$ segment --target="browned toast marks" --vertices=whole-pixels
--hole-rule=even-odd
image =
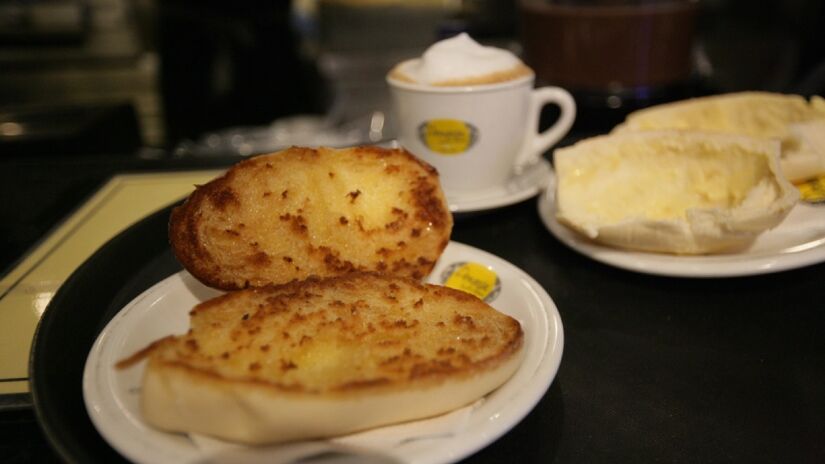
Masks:
[[[427,386],[453,378],[464,378],[492,369],[512,358],[522,345],[523,335],[519,323],[473,296],[457,290],[386,275],[353,273],[345,276],[295,282],[281,286],[250,289],[230,293],[198,305],[191,311],[191,330],[185,335],[162,339],[150,349],[153,361],[168,368],[184,368],[212,378],[228,381],[262,383],[277,390],[318,394],[330,394]]]
[[[452,227],[452,219],[435,170],[404,150],[367,147],[344,149],[294,147],[281,152],[254,157],[238,163],[224,175],[196,189],[182,206],[173,209],[169,226],[170,243],[177,258],[188,271],[207,285],[228,290],[284,283],[312,276],[328,276],[357,271],[377,271],[418,278],[428,274],[448,242]]]
[[[467,293],[386,274],[356,272],[328,278],[312,278],[283,285],[239,290],[200,304],[191,311],[191,329],[185,334],[163,338],[120,363],[122,368],[148,357],[141,390],[141,407],[144,421],[162,430],[206,434],[233,441],[258,444],[340,435],[383,425],[437,415],[474,402],[506,382],[517,369],[523,357],[524,336],[519,322]]]

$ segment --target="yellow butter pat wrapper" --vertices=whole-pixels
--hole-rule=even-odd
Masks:
[[[825,202],[825,174],[816,178],[797,184],[797,188],[799,189],[801,199],[804,201],[816,203]]]
[[[500,290],[501,284],[499,279],[496,273],[487,267],[478,263],[466,262],[451,266],[445,274],[444,285],[448,287],[469,293],[483,300],[488,302],[496,296]]]

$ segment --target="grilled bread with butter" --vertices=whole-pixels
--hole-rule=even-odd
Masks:
[[[516,370],[523,355],[523,333],[519,322],[465,292],[385,274],[352,273],[338,277],[312,278],[279,286],[245,289],[220,296],[196,306],[191,313],[191,328],[187,334],[162,339],[121,364],[126,366],[148,355],[142,390],[142,412],[147,423],[166,431],[193,432],[252,445],[338,435],[384,425],[436,415],[469,404],[503,384]]]
[[[781,152],[780,163],[783,175],[791,181],[801,181],[825,173],[825,139],[822,135],[825,130],[825,99],[816,95],[807,100],[803,96],[765,92],[750,91],[700,97],[652,106],[629,114],[624,122],[615,128],[614,132],[657,130],[675,130],[724,133],[776,139],[781,142]]]
[[[557,220],[592,240],[610,246],[643,251],[679,254],[706,254],[739,251],[750,245],[760,234],[779,225],[798,201],[798,191],[782,176],[778,163],[780,147],[778,141],[726,134],[679,131],[645,131],[620,133],[586,139],[571,146],[555,150]]]
[[[222,176],[196,189],[184,204],[173,210],[169,227],[170,243],[177,258],[190,273],[207,285],[226,290],[286,283],[312,276],[332,276],[354,271],[376,271],[418,278],[428,275],[448,242],[453,222],[435,169],[403,150],[367,146],[345,149],[291,147],[281,152],[258,156],[240,162]]]

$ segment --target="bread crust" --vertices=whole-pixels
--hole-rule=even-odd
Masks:
[[[192,327],[186,335],[164,338],[138,354],[149,357],[144,379],[142,407],[147,422],[165,430],[198,432],[249,443],[268,443],[301,438],[335,435],[386,424],[439,414],[475,401],[507,380],[517,368],[523,354],[524,335],[519,322],[467,293],[410,279],[373,273],[353,273],[345,275],[233,292],[202,303],[191,311]],[[293,430],[289,421],[303,420],[302,431]],[[326,418],[301,419],[316,410]]]
[[[284,283],[313,276],[330,276],[356,271],[378,271],[421,279],[428,274],[448,243],[453,222],[435,169],[404,150],[368,146],[344,149],[293,147],[280,152],[250,158],[236,164],[223,175],[197,188],[182,205],[173,209],[169,224],[169,241],[177,259],[192,275],[211,287],[230,290]]]

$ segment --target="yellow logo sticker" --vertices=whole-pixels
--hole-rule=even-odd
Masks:
[[[470,124],[464,121],[449,119],[435,119],[422,123],[419,127],[419,136],[423,144],[434,152],[445,155],[456,155],[467,151],[475,142],[478,136],[476,128]]]
[[[488,267],[478,263],[470,262],[460,262],[450,265],[442,274],[441,279],[443,284],[448,287],[469,293],[489,303],[497,297],[501,289],[501,283],[496,273]]]

